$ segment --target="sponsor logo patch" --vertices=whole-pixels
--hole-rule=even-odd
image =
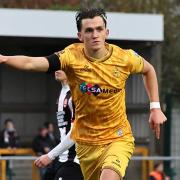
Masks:
[[[108,94],[112,94],[117,93],[121,91],[121,89],[117,89],[105,88],[101,88],[98,84],[92,85],[93,84],[88,84],[85,82],[81,83],[79,86],[80,90],[83,94],[85,93],[89,95],[93,94],[95,96],[99,95],[101,93]]]

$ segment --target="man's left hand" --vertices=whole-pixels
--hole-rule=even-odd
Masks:
[[[164,123],[167,119],[166,117],[160,108],[156,108],[149,110],[151,111],[150,114],[149,121],[151,129],[155,132],[156,138],[159,139],[160,137],[160,125]]]

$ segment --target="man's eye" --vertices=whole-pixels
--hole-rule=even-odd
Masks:
[[[97,30],[98,31],[102,31],[104,29],[102,27],[98,27]]]
[[[85,33],[86,32],[92,32],[92,29],[86,29]]]

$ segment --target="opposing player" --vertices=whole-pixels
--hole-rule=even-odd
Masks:
[[[43,180],[57,180],[61,179],[66,180],[83,180],[83,178],[79,163],[79,161],[77,160],[74,143],[71,143],[71,139],[70,141],[65,140],[65,138],[68,133],[71,129],[73,125],[74,115],[74,111],[71,94],[68,84],[66,74],[62,71],[60,70],[55,72],[55,79],[59,82],[60,82],[62,87],[60,91],[60,94],[58,99],[57,116],[57,122],[60,134],[60,142],[66,141],[66,143],[70,143],[71,148],[67,148],[67,150],[60,154],[59,147],[58,145],[47,154],[40,156],[35,162],[36,166],[41,168],[44,167],[48,166],[45,174]]]
[[[0,56],[0,62],[4,63],[13,67],[24,70],[29,70],[47,72],[55,71],[59,69],[64,70],[68,78],[68,83],[72,93],[72,97],[75,104],[75,115],[76,119],[72,130],[71,137],[76,143],[76,150],[80,163],[83,174],[85,180],[119,180],[123,178],[130,158],[134,149],[134,140],[130,125],[127,119],[125,101],[125,84],[129,74],[142,73],[145,86],[150,102],[150,115],[149,120],[150,126],[155,132],[156,137],[159,139],[160,135],[160,125],[166,121],[166,117],[161,110],[159,101],[158,86],[155,70],[153,66],[132,50],[125,50],[115,45],[104,42],[108,36],[109,32],[106,26],[107,19],[105,12],[101,9],[86,9],[77,13],[76,20],[78,32],[77,34],[79,39],[82,43],[73,44],[67,47],[63,50],[47,57],[8,56]]]

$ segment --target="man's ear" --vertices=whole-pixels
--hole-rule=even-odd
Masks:
[[[109,29],[107,29],[106,32],[106,39],[109,35]]]
[[[79,32],[77,33],[78,39],[82,42],[83,42],[83,38],[82,37],[81,32]]]

